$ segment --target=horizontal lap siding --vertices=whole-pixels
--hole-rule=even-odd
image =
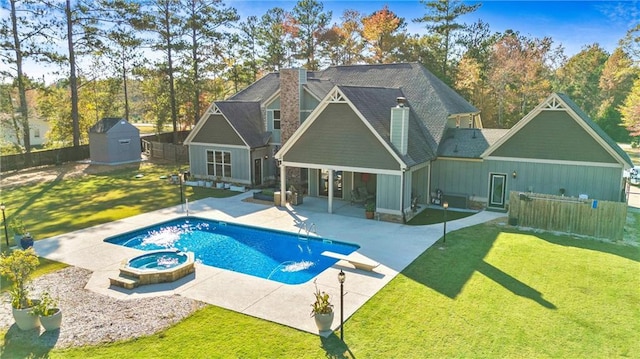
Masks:
[[[618,163],[609,153],[566,112],[546,110],[540,113],[491,154],[496,157],[511,157],[556,160],[613,163]]]
[[[347,104],[330,104],[318,117],[285,155],[284,160],[289,162],[310,163],[330,166],[358,167],[362,168],[398,170],[400,165],[356,114],[352,110]]]
[[[205,123],[192,140],[192,143],[209,143],[214,144],[235,145],[244,146],[245,144],[228,122],[222,115],[217,114],[215,115],[211,115],[207,118]]]

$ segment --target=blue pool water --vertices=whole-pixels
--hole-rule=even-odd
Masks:
[[[192,217],[184,217],[106,239],[107,242],[148,251],[163,249],[177,249],[184,252],[193,252],[197,261],[203,264],[247,274],[288,284],[300,284],[308,281],[338,261],[333,258],[322,256],[322,251],[329,251],[346,255],[358,249],[357,245],[314,237],[252,227]]]

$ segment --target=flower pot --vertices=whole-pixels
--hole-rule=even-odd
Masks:
[[[19,329],[24,330],[29,330],[34,329],[40,326],[39,316],[32,314],[32,308],[18,309],[12,308],[13,317]]]
[[[52,331],[60,328],[62,319],[62,312],[59,308],[55,308],[53,309],[57,310],[54,314],[46,316],[40,316],[39,319],[41,324],[47,332],[48,331]]]
[[[374,217],[375,212],[369,211],[365,211],[365,215],[367,219],[373,219]]]
[[[21,248],[26,249],[32,247],[34,242],[33,238],[30,236],[23,236],[20,240],[20,244]]]
[[[331,326],[334,318],[334,312],[330,312],[332,313],[324,314],[318,313],[314,314],[314,319],[319,331],[321,332],[323,331],[327,331],[331,330]]]

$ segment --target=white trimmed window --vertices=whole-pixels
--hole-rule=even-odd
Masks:
[[[280,110],[273,110],[273,127],[275,130],[279,130],[280,128],[280,123],[281,115]]]
[[[231,172],[231,153],[227,151],[219,151],[207,150],[207,175],[212,176],[229,178],[232,177]]]

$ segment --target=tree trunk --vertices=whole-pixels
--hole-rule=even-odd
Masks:
[[[73,28],[71,12],[70,0],[66,0],[66,9],[65,9],[67,24],[68,48],[69,53],[70,75],[71,105],[71,111],[73,135],[73,147],[79,147],[80,143],[79,117],[78,108],[78,93],[76,71],[75,56],[73,40]]]
[[[17,18],[15,4],[16,0],[11,0],[11,16],[14,44],[16,55],[17,81],[18,83],[19,101],[23,134],[23,141],[25,149],[25,163],[28,167],[31,163],[30,129],[28,115],[28,109],[26,95],[26,90],[22,66],[22,57],[21,44],[18,37]],[[15,137],[19,137],[18,132]]]

